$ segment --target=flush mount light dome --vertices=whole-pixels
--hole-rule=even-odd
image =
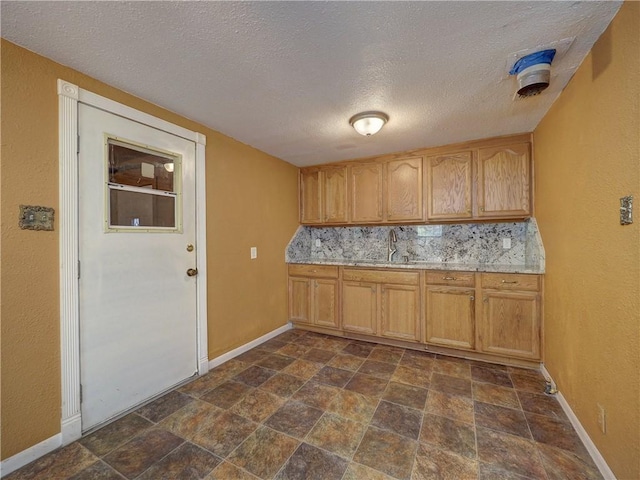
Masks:
[[[354,115],[349,121],[350,125],[360,134],[364,136],[369,136],[378,132],[390,118],[384,112],[372,111],[367,111],[369,112],[364,112]]]

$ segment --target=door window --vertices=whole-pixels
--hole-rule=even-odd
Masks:
[[[106,188],[107,214],[105,220],[106,231],[119,232],[181,232],[181,187],[180,183],[181,159],[180,155],[153,149],[117,138],[106,136],[107,179]]]

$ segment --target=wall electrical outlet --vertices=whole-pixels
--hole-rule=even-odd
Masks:
[[[503,245],[503,249],[509,249],[512,247],[511,238],[503,238],[502,241]]]
[[[315,242],[315,246],[317,247],[321,247],[322,244],[321,239],[316,239]]]
[[[250,250],[250,258],[252,259],[256,259],[257,257],[257,247],[251,247]]]
[[[601,405],[597,403],[598,413],[598,424],[602,433],[606,435],[606,412],[605,408]]]

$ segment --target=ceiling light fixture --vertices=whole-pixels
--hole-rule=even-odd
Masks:
[[[389,119],[388,115],[382,112],[376,111],[367,111],[354,115],[349,121],[350,125],[360,134],[364,136],[370,136],[378,132],[386,124]]]

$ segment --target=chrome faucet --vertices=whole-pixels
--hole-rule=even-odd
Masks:
[[[393,254],[397,252],[397,249],[395,248],[395,244],[397,241],[396,233],[392,227],[389,232],[388,241],[388,262],[392,261]]]

